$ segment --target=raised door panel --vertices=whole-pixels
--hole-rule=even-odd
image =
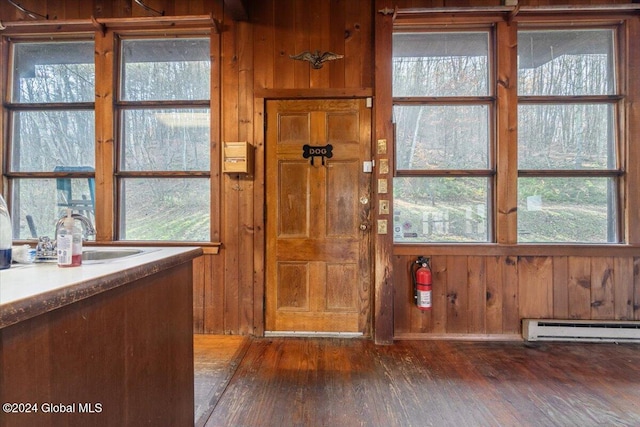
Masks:
[[[279,171],[278,216],[278,238],[309,237],[309,206],[310,182],[309,171],[306,163],[298,161],[283,161],[278,165]]]

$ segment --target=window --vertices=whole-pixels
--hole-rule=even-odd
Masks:
[[[209,241],[210,237],[210,64],[209,38],[166,38],[123,39],[120,43],[121,56],[119,98],[117,104],[120,133],[116,176],[119,202],[118,237],[123,240],[154,240]]]
[[[15,40],[10,43],[11,66],[9,73],[9,90],[6,106],[8,112],[9,144],[9,153],[6,172],[11,190],[14,238],[23,239],[46,235],[54,237],[56,220],[63,215],[68,207],[92,217],[94,212],[95,123],[94,104],[95,85],[94,44],[91,40],[50,41]]]
[[[575,20],[570,28],[555,21],[545,25],[537,17],[529,21],[524,15],[507,26],[493,25],[491,30],[440,30],[435,23],[396,22],[393,37],[393,109],[395,128],[395,166],[393,187],[394,243],[469,242],[538,243],[619,243],[624,241],[623,207],[636,199],[625,192],[629,184],[625,169],[628,125],[627,95],[624,84],[627,80],[625,27],[612,21],[598,24],[592,19],[583,25]],[[501,223],[496,227],[496,206],[500,206]]]
[[[8,179],[15,239],[27,239],[42,236],[54,237],[56,221],[70,208],[105,226],[103,234],[117,240],[210,242],[212,210],[210,114],[211,94],[210,36],[203,31],[192,35],[181,33],[172,36],[163,30],[162,35],[129,37],[125,32],[116,37],[113,46],[117,70],[111,69],[109,61],[98,61],[102,69],[96,69],[95,55],[105,44],[110,53],[113,35],[95,34],[96,39],[78,36],[67,39],[7,38],[9,65],[4,105],[7,116],[7,144],[5,174]],[[115,156],[96,157],[96,128],[114,140]],[[96,117],[96,87],[106,85],[108,93],[113,93],[114,109],[100,97],[100,106],[109,116]],[[96,168],[100,174],[113,173],[115,186],[96,186]],[[114,212],[99,211],[101,200],[116,201]]]
[[[615,33],[613,29],[600,28],[594,29],[549,30],[523,29],[518,32],[518,93],[519,97],[518,118],[518,242],[567,242],[606,243],[619,241],[618,206],[619,181],[622,173],[619,156],[617,125],[620,96],[616,78]]]
[[[493,134],[494,106],[491,51],[490,45],[491,33],[487,30],[458,32],[395,32],[393,38],[393,89],[396,169],[393,183],[394,223],[394,242],[400,243],[445,242],[486,242],[492,239],[492,207],[494,180],[494,138]]]

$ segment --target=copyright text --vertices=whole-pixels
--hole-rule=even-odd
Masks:
[[[71,403],[53,402],[35,403],[37,402],[6,402],[2,404],[2,412],[7,413],[36,413],[40,412],[45,413],[101,413],[103,409],[102,403],[98,402],[75,402]]]

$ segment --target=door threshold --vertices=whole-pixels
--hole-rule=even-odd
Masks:
[[[303,337],[326,338],[359,338],[363,337],[363,332],[333,332],[311,331],[265,331],[264,334],[265,337]]]

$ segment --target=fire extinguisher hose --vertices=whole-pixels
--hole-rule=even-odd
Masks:
[[[421,264],[418,263],[418,259],[410,265],[410,274],[413,287],[412,289],[413,291],[413,297],[414,303],[417,303],[418,299],[417,286],[416,273]]]

